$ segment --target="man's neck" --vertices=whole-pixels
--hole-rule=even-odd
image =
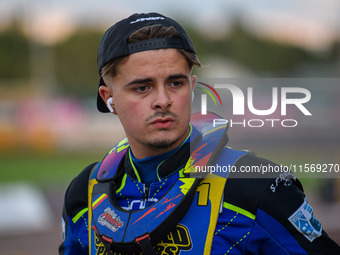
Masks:
[[[191,126],[188,126],[188,129],[185,135],[181,138],[169,146],[164,148],[139,143],[139,142],[134,143],[133,139],[130,140],[128,136],[128,139],[130,144],[130,148],[133,154],[136,159],[143,159],[145,158],[154,156],[168,152],[179,146],[181,144],[186,140],[187,140],[190,135],[191,131]]]
[[[141,181],[147,185],[151,184],[149,183],[160,181],[158,177],[158,173],[157,171],[160,164],[171,157],[177,150],[180,146],[177,146],[177,147],[167,152],[156,155],[155,156],[147,157],[143,159],[136,159],[133,154],[129,151],[129,156],[132,160],[131,164],[135,170],[138,174]]]

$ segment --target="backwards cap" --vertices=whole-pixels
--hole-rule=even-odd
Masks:
[[[104,34],[99,45],[97,57],[97,63],[99,76],[103,67],[113,60],[127,56],[131,54],[143,51],[158,49],[171,48],[183,49],[183,50],[197,54],[191,40],[182,26],[174,20],[170,18],[157,13],[142,13],[140,14],[134,14],[129,17],[118,22],[109,28]],[[146,26],[155,25],[157,24],[166,27],[174,27],[179,37],[180,38],[154,38],[138,42],[128,43],[128,37],[136,31]],[[109,111],[105,103],[100,96],[98,91],[97,98],[97,109],[101,112],[109,112]],[[105,85],[103,80],[100,76],[99,86]]]

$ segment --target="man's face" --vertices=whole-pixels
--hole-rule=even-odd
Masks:
[[[191,72],[185,59],[176,49],[163,49],[159,50],[153,50],[136,53],[130,55],[126,62],[118,65],[116,70],[117,72],[113,80],[112,91],[113,106],[116,113],[120,119],[130,143],[133,154],[138,158],[142,158],[154,155],[171,150],[180,144],[187,136],[189,132],[189,125],[191,110],[191,98],[192,90],[196,80],[196,76],[191,76]]]

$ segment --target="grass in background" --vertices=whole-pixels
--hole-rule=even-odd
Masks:
[[[83,152],[61,151],[41,153],[34,151],[23,151],[19,152],[4,152],[0,153],[0,183],[8,182],[27,181],[40,186],[57,185],[66,185],[88,165],[101,160],[106,153],[103,151],[97,151],[91,152],[87,151]]]

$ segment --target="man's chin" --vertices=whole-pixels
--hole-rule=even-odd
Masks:
[[[159,140],[151,142],[148,143],[148,146],[153,148],[160,149],[165,149],[171,147],[175,144],[177,143],[178,139],[173,139],[175,140]]]

